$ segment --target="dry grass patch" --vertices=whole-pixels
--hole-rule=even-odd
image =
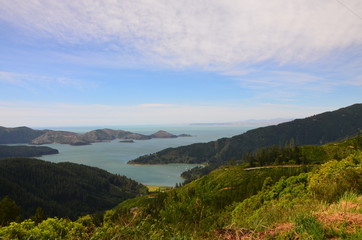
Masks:
[[[220,229],[216,231],[216,233],[217,237],[214,239],[222,240],[220,239],[227,240],[256,240],[273,239],[277,236],[284,235],[291,232],[294,228],[294,224],[292,223],[283,223],[269,228],[260,232],[253,231],[245,229]]]
[[[337,203],[332,204],[324,209],[313,213],[322,224],[327,228],[332,229],[336,231],[345,231],[349,233],[353,233],[357,230],[362,228],[362,196],[352,198],[348,200],[342,199]]]

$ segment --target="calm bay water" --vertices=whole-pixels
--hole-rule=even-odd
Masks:
[[[147,185],[164,186],[172,186],[183,181],[179,174],[198,165],[190,164],[145,165],[137,166],[127,164],[128,161],[136,158],[142,155],[153,153],[169,147],[175,147],[195,143],[212,141],[224,137],[229,137],[240,134],[252,128],[248,127],[235,127],[183,126],[150,126],[124,127],[110,127],[113,129],[120,129],[143,134],[151,134],[159,130],[164,130],[176,135],[184,133],[193,135],[190,137],[182,137],[171,139],[134,140],[134,143],[120,143],[119,139],[109,142],[101,142],[90,145],[78,146],[73,146],[62,144],[51,144],[45,145],[59,150],[60,154],[43,156],[40,159],[53,162],[72,162],[100,168],[116,174],[124,175],[137,181]],[[53,130],[66,130],[81,133],[100,128],[101,127],[94,127],[92,128],[50,128]]]

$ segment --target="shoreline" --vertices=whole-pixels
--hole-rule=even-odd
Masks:
[[[137,166],[145,166],[162,165],[195,165],[195,167],[198,166],[202,166],[204,167],[208,165],[207,163],[144,163],[146,164],[138,163],[131,163],[127,162],[128,165]]]

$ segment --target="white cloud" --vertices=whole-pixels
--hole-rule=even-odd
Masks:
[[[346,49],[351,46],[362,45],[362,22],[350,9],[361,15],[362,4],[361,0],[345,0],[346,9],[337,1],[315,0],[295,0],[291,1],[279,0],[196,0],[151,0],[98,1],[82,0],[72,1],[42,0],[14,1],[0,0],[0,20],[26,30],[28,39],[51,39],[64,46],[75,46],[85,51],[94,51],[82,46],[89,45],[96,51],[117,56],[120,60],[125,58],[132,62],[136,59],[141,63],[164,65],[175,67],[200,66],[207,68],[225,66],[225,68],[240,64],[250,64],[270,60],[281,63],[290,62],[309,62],[325,56],[334,51]]]

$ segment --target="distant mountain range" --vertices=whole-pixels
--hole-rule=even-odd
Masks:
[[[302,119],[298,119],[276,125],[258,128],[251,130],[239,135],[229,138],[224,138],[214,141],[206,143],[200,143],[174,148],[169,148],[153,154],[142,156],[129,162],[132,164],[156,164],[179,163],[211,163],[220,164],[225,163],[232,158],[241,159],[242,155],[246,153],[255,151],[259,148],[274,145],[280,145],[282,146],[291,141],[298,145],[309,145],[307,144],[317,145],[339,140],[357,134],[362,128],[362,104],[354,104],[354,105],[330,112],[327,112]]]
[[[21,143],[32,144],[36,145],[57,143],[62,144],[81,145],[85,145],[90,144],[96,142],[104,141],[108,141],[116,139],[139,140],[146,140],[154,138],[173,138],[191,136],[187,134],[175,135],[161,130],[153,134],[149,135],[145,135],[122,130],[103,129],[99,129],[95,130],[82,134],[66,131],[40,130],[35,130],[27,127],[23,127],[11,128],[0,127],[0,144],[12,144]]]

